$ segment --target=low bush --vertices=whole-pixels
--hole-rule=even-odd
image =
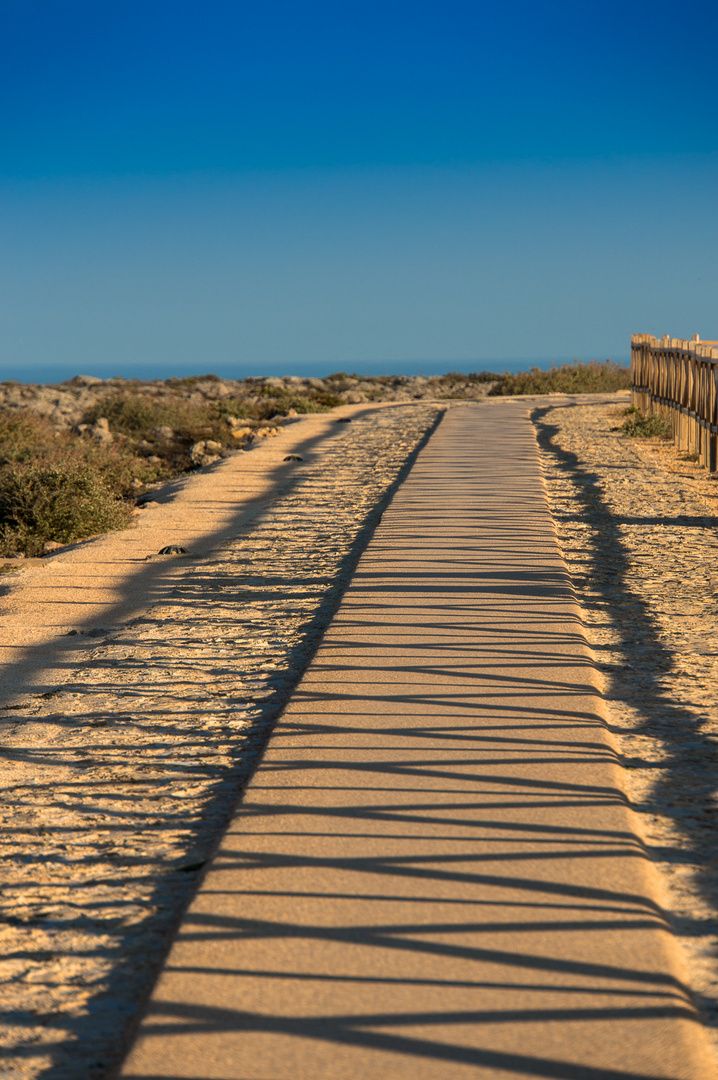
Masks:
[[[127,445],[120,443],[105,444],[90,438],[79,438],[68,431],[57,429],[45,417],[0,409],[0,555],[14,554],[38,555],[47,540],[67,543],[113,529],[125,527],[130,522],[131,512],[123,497],[136,495],[138,487],[167,475],[166,471],[135,455]]]
[[[18,553],[37,555],[42,552],[44,543],[50,540],[67,543],[110,530],[126,527],[131,521],[131,509],[107,487],[96,470],[88,464],[75,462],[68,464],[42,464],[28,463],[5,466],[0,471],[0,550],[3,554]]]
[[[643,415],[637,408],[631,408],[626,411],[627,415],[620,429],[624,434],[631,437],[671,439],[673,434],[671,422],[659,414]]]
[[[196,404],[182,399],[159,400],[144,394],[121,394],[98,399],[83,417],[83,423],[94,424],[99,417],[105,417],[109,421],[111,430],[136,437],[146,436],[149,431],[163,426],[192,433],[210,426],[218,417],[207,403]]]
[[[489,396],[564,393],[568,394],[613,392],[619,390],[629,389],[631,385],[630,369],[610,360],[600,361],[596,360],[589,362],[576,361],[558,366],[552,365],[548,372],[537,368],[515,374],[505,373],[489,391]]]

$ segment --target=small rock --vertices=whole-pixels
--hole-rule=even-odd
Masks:
[[[43,544],[43,553],[47,554],[57,550],[65,546],[64,544],[51,540],[47,541]]]
[[[235,418],[229,418],[228,422],[231,430],[231,434],[234,439],[239,439],[251,435],[253,430],[249,425],[238,423]]]
[[[207,440],[205,443],[205,449],[207,453],[212,454],[219,454],[222,449],[222,444],[214,440]]]
[[[78,375],[69,380],[66,380],[66,384],[81,387],[88,387],[95,386],[102,383],[104,380],[100,378],[89,375]]]
[[[162,464],[163,460],[162,458],[156,455],[153,455],[147,458],[148,463],[154,465],[158,465]]]
[[[109,421],[104,417],[100,417],[96,421],[90,432],[91,436],[98,441],[106,443],[113,441],[113,435],[109,429]]]
[[[174,431],[169,425],[161,425],[152,429],[148,433],[151,437],[157,439],[169,442],[174,440],[177,437]]]

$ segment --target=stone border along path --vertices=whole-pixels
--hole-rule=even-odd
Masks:
[[[181,925],[121,1076],[128,1080],[335,1080],[536,1077],[572,1080],[711,1080],[716,1068],[686,988],[680,957],[660,906],[660,886],[634,829],[581,621],[547,506],[535,438],[524,404],[455,407],[444,418],[390,504],[362,557],[320,647],[280,719],[259,766]]]
[[[0,1000],[5,1078],[71,1080],[104,1077],[121,1052],[126,1025],[155,975],[170,933],[275,716],[329,618],[360,541],[405,464],[445,406],[424,405],[342,408],[332,415],[311,416],[286,428],[280,436],[155,493],[156,504],[138,514],[138,526],[28,564],[6,587],[0,642],[3,732],[0,928]],[[185,546],[189,557],[149,558],[167,543]],[[303,457],[302,462],[283,462],[288,453]]]

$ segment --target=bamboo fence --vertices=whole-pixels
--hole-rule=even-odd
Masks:
[[[697,335],[689,341],[664,336],[659,339],[649,335],[633,335],[631,341],[632,403],[644,414],[656,413],[665,417],[672,425],[674,441],[678,448],[696,456],[699,461],[712,472],[718,470],[718,341],[701,342]]]

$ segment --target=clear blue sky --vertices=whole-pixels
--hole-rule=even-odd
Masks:
[[[236,374],[501,368],[514,361],[627,356],[631,331],[718,337],[718,86],[712,54],[718,28],[715,0],[569,0],[405,0],[312,2],[269,0],[1,0],[0,22],[0,377],[42,373],[153,374],[213,370]]]

